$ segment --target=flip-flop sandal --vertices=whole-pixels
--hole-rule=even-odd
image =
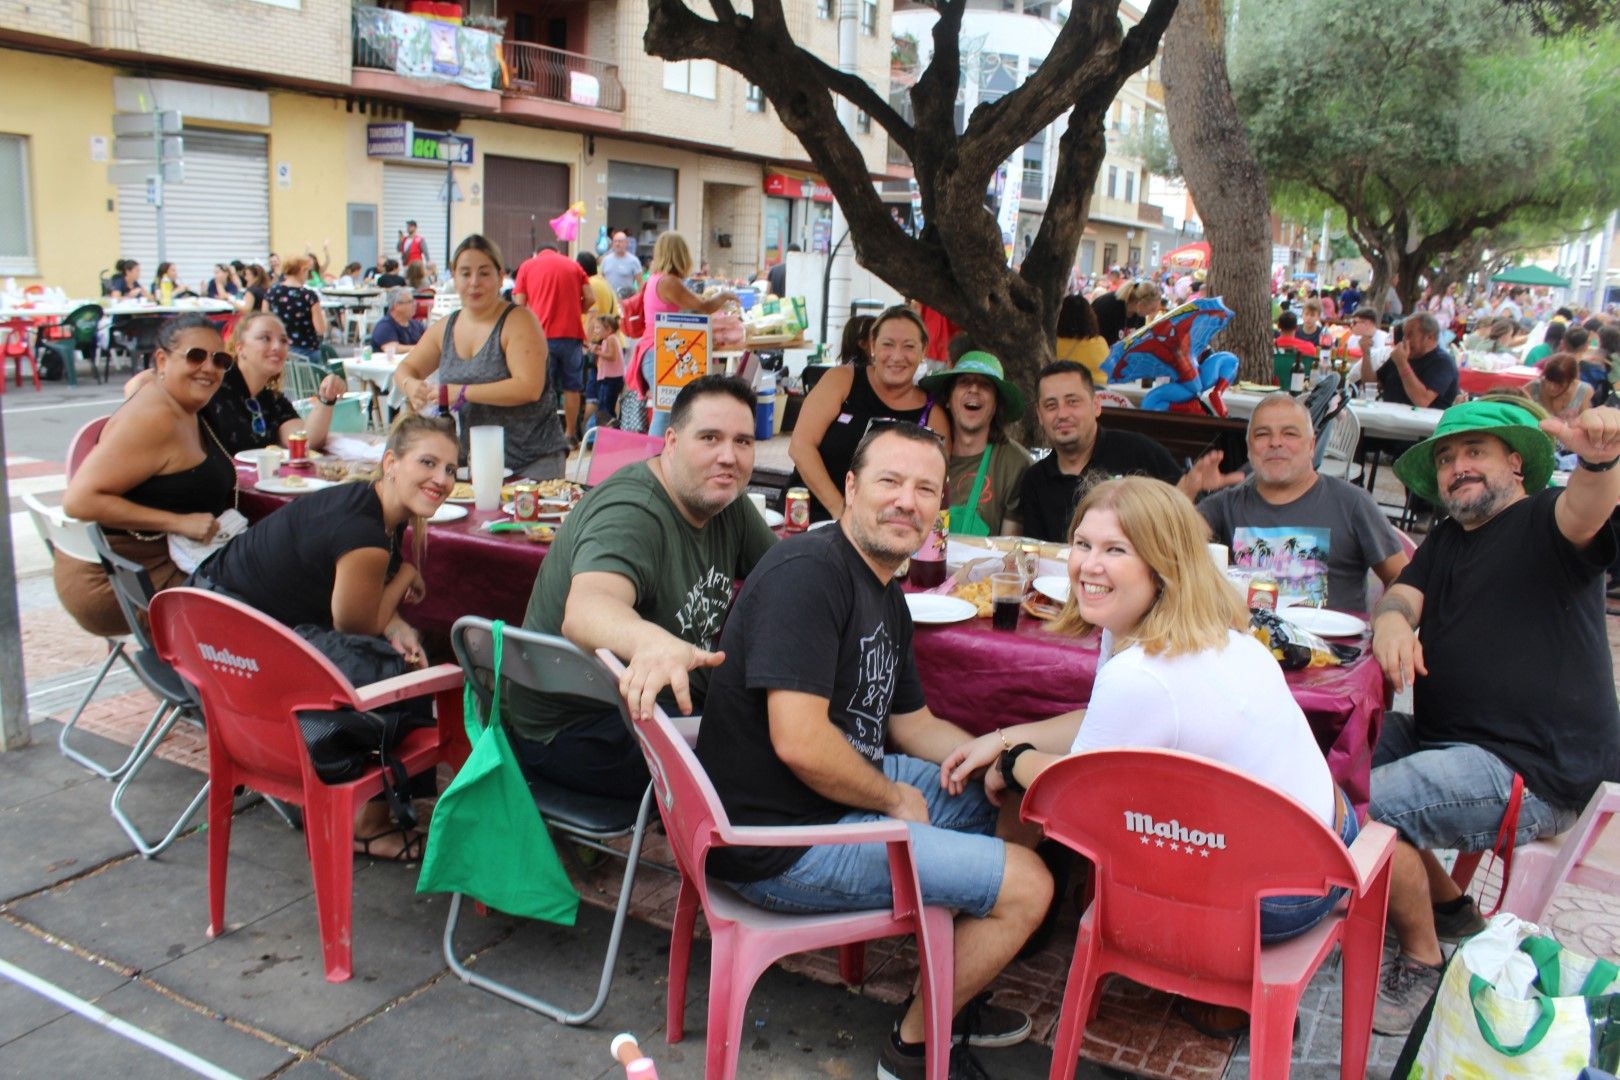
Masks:
[[[425,833],[408,831],[396,826],[365,837],[355,837],[353,841],[353,853],[375,860],[408,863],[421,861],[425,845]],[[402,838],[403,842],[399,850],[391,855],[372,851],[372,845],[385,838]]]

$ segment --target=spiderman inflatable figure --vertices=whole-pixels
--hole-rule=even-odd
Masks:
[[[1175,308],[1115,344],[1101,366],[1111,383],[1168,377],[1173,381],[1153,388],[1140,403],[1143,409],[1227,417],[1222,395],[1236,377],[1239,357],[1228,351],[1211,351],[1210,340],[1225,327],[1232,314],[1219,297],[1194,299]]]

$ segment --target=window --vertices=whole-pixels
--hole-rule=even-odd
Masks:
[[[717,64],[711,60],[690,60],[664,63],[664,89],[712,100],[716,98]]]
[[[995,101],[1018,86],[1018,57],[1013,54],[1003,54],[991,52],[982,52],[979,58],[979,93],[978,98],[981,103]]]
[[[1128,172],[1124,176],[1125,182],[1125,192],[1124,197],[1126,202],[1131,203],[1135,203],[1136,183],[1136,174]]]
[[[1110,269],[1117,266],[1117,253],[1118,249],[1116,244],[1109,243],[1104,245],[1103,252],[1103,266],[1104,270]]]
[[[745,107],[749,112],[761,113],[765,111],[765,99],[762,88],[750,82],[747,87],[747,93]]]
[[[1133,246],[1129,248],[1129,261],[1128,265],[1133,268],[1141,268],[1141,258],[1142,248]]]
[[[24,136],[0,135],[0,274],[37,274],[32,228],[28,167],[28,143]]]
[[[878,5],[876,0],[863,0],[861,12],[861,30],[867,36],[876,36],[878,20]]]
[[[872,128],[871,117],[864,111],[858,111],[856,123],[858,132],[862,134],[869,134]]]
[[[1107,184],[1107,196],[1111,199],[1118,198],[1118,189],[1119,171],[1116,166],[1109,166],[1107,172],[1108,179]]]
[[[1044,132],[1025,146],[1023,154],[1023,171],[1021,197],[1025,199],[1038,200],[1045,198],[1044,183]]]
[[[817,16],[822,19],[826,20],[830,20],[834,17],[832,0],[817,0]]]

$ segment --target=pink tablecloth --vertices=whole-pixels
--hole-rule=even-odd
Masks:
[[[1459,372],[1459,385],[1462,390],[1470,394],[1479,395],[1500,387],[1521,388],[1527,385],[1537,377],[1536,373],[1515,369],[1500,371],[1487,371],[1462,368]]]
[[[978,735],[1008,725],[1047,718],[1086,705],[1095,676],[1099,653],[1096,639],[1077,641],[1052,636],[1038,623],[1025,616],[1016,632],[996,632],[985,618],[944,626],[917,626],[913,637],[917,662],[931,711]],[[1384,710],[1383,676],[1369,652],[1350,665],[1289,673],[1286,680],[1311,725],[1336,781],[1343,787],[1358,812],[1366,812],[1372,751],[1381,729]]]
[[[458,521],[430,526],[424,577],[427,593],[424,602],[403,609],[406,618],[420,630],[447,634],[456,619],[468,613],[521,625],[532,587],[548,545],[533,543],[514,533],[492,534],[478,529],[480,522],[507,517],[495,512],[479,512],[469,507],[469,516]],[[290,501],[290,497],[271,495],[255,490],[256,473],[254,469],[238,468],[241,513],[254,522]],[[408,535],[406,545],[408,551],[412,541]]]

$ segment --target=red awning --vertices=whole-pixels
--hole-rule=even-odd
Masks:
[[[1210,268],[1210,248],[1206,242],[1199,241],[1181,246],[1168,253],[1163,259],[1164,268],[1185,271]]]

